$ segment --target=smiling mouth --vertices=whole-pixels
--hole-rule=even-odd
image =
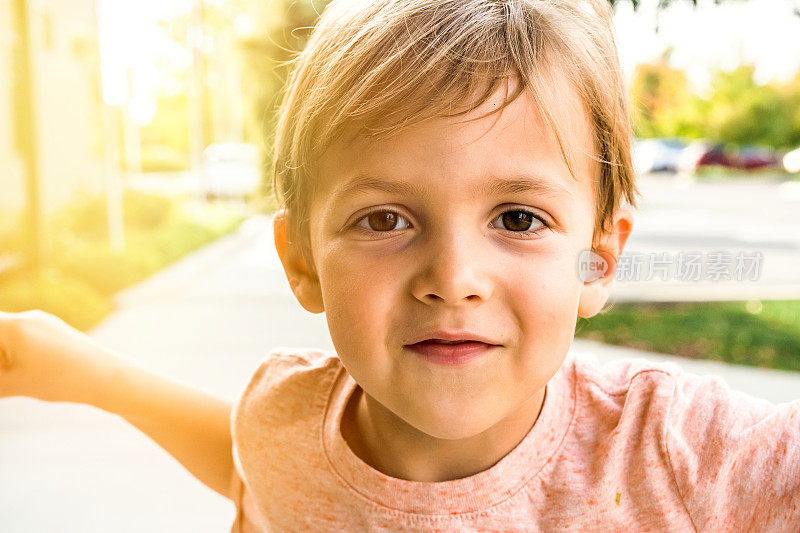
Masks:
[[[414,346],[426,344],[435,345],[454,345],[473,344],[494,347],[499,345],[494,344],[476,340],[472,339],[457,340],[431,339],[427,339],[405,346]]]
[[[450,341],[439,339],[429,339],[425,341],[420,341],[423,342],[435,343],[444,344],[459,344],[469,342],[479,342],[481,341],[466,340]],[[482,342],[481,342],[481,344],[487,344]]]
[[[420,356],[427,361],[442,365],[457,365],[462,364],[486,354],[499,346],[482,342],[473,340],[457,341],[447,341],[436,339],[430,339],[409,345],[404,346],[409,350]]]

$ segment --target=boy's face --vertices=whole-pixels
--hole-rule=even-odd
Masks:
[[[523,403],[538,394],[560,366],[573,339],[577,316],[594,316],[604,305],[613,273],[586,286],[578,277],[577,256],[591,247],[595,201],[589,181],[596,171],[591,129],[579,100],[563,79],[550,88],[561,96],[552,112],[563,125],[568,149],[572,149],[578,181],[572,179],[553,134],[538,115],[534,101],[526,92],[499,114],[464,124],[463,118],[431,120],[384,140],[334,144],[321,159],[318,189],[311,205],[310,236],[316,278],[295,248],[286,248],[285,235],[276,226],[276,242],[293,289],[304,308],[316,312],[325,311],[333,343],[344,366],[368,395],[406,423],[431,436],[452,439],[474,436],[515,413]],[[418,354],[410,345],[441,330],[469,332],[492,342],[479,356],[460,364],[442,365]],[[633,224],[629,211],[620,210],[614,221],[618,232],[605,237],[600,246],[617,257]],[[466,118],[476,117],[501,104],[505,92],[503,88]],[[386,186],[349,189],[360,177]],[[521,184],[543,182],[551,192]]]

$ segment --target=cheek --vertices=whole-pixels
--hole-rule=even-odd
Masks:
[[[353,254],[331,245],[320,258],[320,279],[327,320],[333,343],[344,362],[350,354],[369,353],[375,350],[377,343],[386,343],[385,334],[391,330],[389,322],[396,305],[399,282],[396,272],[388,266],[385,260],[372,260],[361,255],[358,260],[353,260]]]
[[[367,310],[377,310],[382,307],[381,302],[396,292],[399,281],[397,268],[384,258],[354,253],[347,248],[340,246],[330,246],[325,254],[321,256],[320,277],[323,294],[327,310],[329,305],[338,309],[346,306],[363,307]]]
[[[524,264],[519,266],[512,279],[517,279],[518,283],[507,284],[507,290],[510,291],[509,301],[515,302],[513,311],[522,328],[528,336],[528,341],[541,343],[543,339],[552,339],[560,344],[563,340],[560,335],[554,335],[555,332],[568,331],[570,335],[574,332],[577,304],[580,292],[580,283],[576,269],[577,253],[564,244],[563,246],[554,247],[524,260]]]

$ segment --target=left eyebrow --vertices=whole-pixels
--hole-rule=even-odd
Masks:
[[[553,183],[538,176],[525,174],[508,177],[493,177],[470,188],[469,194],[473,196],[496,196],[506,194],[515,194],[532,192],[542,196],[572,198],[572,193],[562,186]],[[409,183],[389,181],[370,176],[357,176],[339,189],[334,195],[334,203],[340,202],[361,192],[372,190],[378,190],[393,194],[420,197],[427,197],[426,190],[419,190]]]
[[[532,175],[517,175],[508,178],[496,177],[490,178],[488,182],[481,183],[472,188],[471,193],[474,195],[485,195],[496,196],[504,194],[525,193],[532,192],[542,196],[572,198],[572,193],[567,189],[538,176]]]

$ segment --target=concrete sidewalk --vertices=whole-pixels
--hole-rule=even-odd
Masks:
[[[15,397],[0,402],[0,527],[4,533],[28,533],[44,531],[115,532],[165,531],[195,533],[228,531],[233,520],[233,505],[204,486],[152,441],[117,417],[89,407],[72,404],[50,404]],[[289,290],[272,242],[271,219],[257,216],[247,221],[237,232],[193,254],[118,297],[119,309],[90,333],[102,343],[151,370],[231,399],[240,391],[264,354],[273,346],[308,346],[333,349],[323,315],[311,315],[301,308]],[[595,352],[603,361],[629,356],[676,361],[690,372],[720,374],[733,387],[778,403],[800,398],[800,373],[780,372],[683,359],[617,348],[577,340],[572,350]]]

